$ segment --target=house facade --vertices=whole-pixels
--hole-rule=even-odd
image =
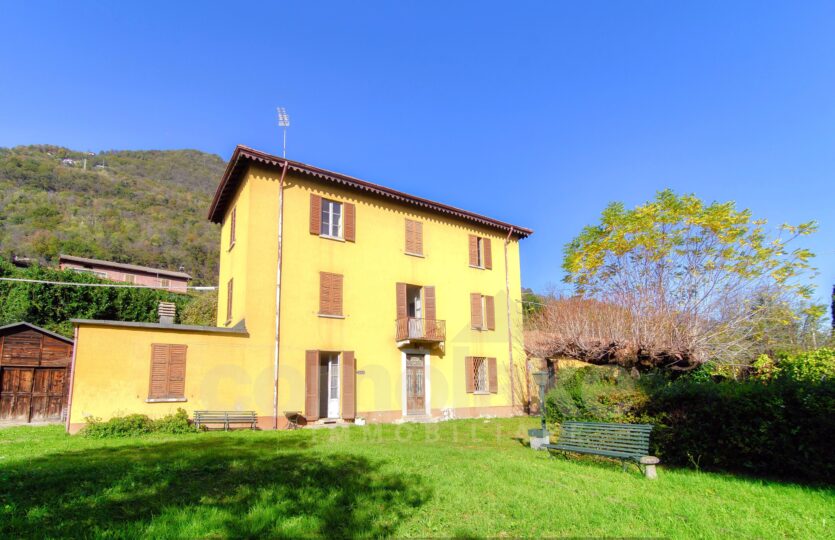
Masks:
[[[521,411],[525,382],[518,241],[532,233],[527,229],[304,164],[238,146],[210,207],[209,219],[221,225],[219,289],[217,328],[90,321],[76,321],[77,343],[68,427],[72,432],[82,425],[86,415],[104,417],[131,412],[164,415],[175,409],[256,410],[261,428],[282,428],[291,414],[300,413],[306,422],[344,422],[360,418],[373,422],[513,414]]]
[[[59,266],[61,270],[71,270],[83,273],[89,273],[103,279],[167,290],[173,292],[185,293],[191,278],[189,274],[179,271],[173,271],[131,264],[127,264],[62,254],[59,258]]]

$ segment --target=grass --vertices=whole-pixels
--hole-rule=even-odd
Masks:
[[[552,458],[523,446],[527,428],[536,426],[535,419],[515,419],[455,421],[429,425],[373,426],[289,432],[235,432],[97,440],[65,435],[59,426],[0,429],[0,537],[114,536],[119,537],[297,537],[301,536],[362,537],[606,536],[698,538],[831,538],[835,527],[835,489],[660,467],[659,481],[647,481],[634,468],[623,474],[618,463],[582,457]]]

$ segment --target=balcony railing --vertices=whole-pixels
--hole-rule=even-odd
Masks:
[[[445,338],[445,320],[413,318],[401,318],[396,321],[396,338],[397,342],[408,341],[444,342]]]

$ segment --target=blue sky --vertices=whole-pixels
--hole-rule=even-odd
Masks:
[[[166,3],[0,2],[0,146],[36,143],[60,144],[77,150],[195,148],[228,157],[237,143],[277,153],[281,149],[274,107],[284,105],[292,116],[287,156],[533,228],[537,234],[522,243],[523,285],[539,290],[561,282],[561,249],[612,200],[637,205],[665,188],[694,193],[707,200],[733,200],[774,224],[818,219],[821,230],[804,244],[817,253],[819,296],[824,297],[835,280],[835,2],[507,2],[365,2]]]

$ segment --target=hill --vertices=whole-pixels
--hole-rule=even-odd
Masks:
[[[0,148],[0,255],[7,259],[12,253],[32,257],[43,263],[55,263],[60,253],[65,253],[176,270],[181,266],[195,278],[195,284],[213,284],[217,275],[218,227],[205,219],[212,195],[225,167],[225,162],[219,156],[194,150],[156,151],[108,151],[95,154],[46,145]]]

